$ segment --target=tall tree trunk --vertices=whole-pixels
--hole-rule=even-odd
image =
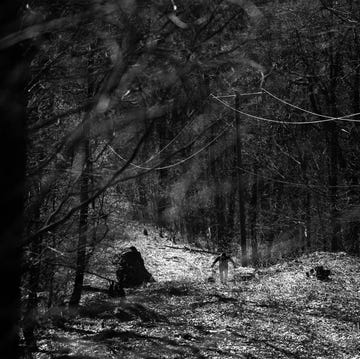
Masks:
[[[328,124],[329,128],[328,129],[329,133],[328,144],[330,154],[329,173],[329,184],[330,206],[331,230],[331,251],[338,251],[340,247],[339,238],[339,231],[340,231],[338,218],[337,201],[338,169],[338,139],[336,123],[332,122]],[[332,116],[336,116],[332,110]]]
[[[145,221],[149,219],[149,217],[147,213],[147,204],[148,204],[147,200],[146,189],[145,190],[146,183],[144,177],[140,177],[136,179],[136,186],[138,190],[138,199],[139,209],[138,207],[136,211],[137,213],[137,217],[139,217],[141,221]]]
[[[216,178],[215,179],[216,183],[215,194],[215,201],[214,206],[215,204],[216,221],[218,225],[217,230],[217,240],[218,246],[221,251],[229,251],[229,239],[227,235],[225,219],[225,201],[222,188],[222,184],[218,174],[215,174]]]
[[[86,204],[81,207],[79,215],[79,234],[77,250],[77,260],[75,278],[73,290],[69,304],[72,307],[78,307],[81,297],[82,290],[87,257],[87,248],[88,226],[88,205]],[[83,160],[82,173],[80,179],[80,203],[86,202],[89,197],[89,159],[90,155],[89,150],[89,139],[85,138],[79,146],[79,151]]]
[[[358,113],[360,110],[360,62],[358,57],[358,53],[360,49],[360,43],[357,31],[356,32],[356,28],[354,31],[354,40],[355,44],[354,49],[354,57],[353,61],[354,61],[356,65],[353,77],[352,96],[352,109],[354,113]],[[360,117],[360,115],[358,115],[354,118],[358,120]]]
[[[239,215],[240,231],[240,236],[241,258],[242,266],[247,266],[247,250],[246,227],[245,200],[245,196],[243,186],[242,171],[242,147],[240,131],[240,117],[238,112],[235,112],[236,128],[236,137],[237,159],[237,170],[238,192]],[[237,92],[235,99],[235,107],[238,111],[240,107],[240,100]]]
[[[311,191],[309,187],[309,180],[307,172],[308,172],[308,162],[309,156],[305,152],[302,157],[301,166],[302,175],[305,186],[305,189],[306,193],[304,197],[304,206],[305,214],[304,219],[305,225],[304,232],[305,240],[305,244],[306,250],[312,249],[311,248]]]
[[[221,180],[219,174],[222,172],[220,168],[221,163],[217,156],[215,152],[216,146],[211,146],[209,150],[209,160],[210,176],[212,184],[213,200],[213,212],[212,228],[212,238],[216,242],[218,250],[223,251],[227,251],[229,243],[228,244],[225,228],[225,213],[224,215],[225,206],[223,193]],[[213,128],[213,135],[215,138],[215,128]]]
[[[339,233],[340,231],[338,218],[337,201],[338,169],[338,146],[339,148],[338,139],[338,132],[337,127],[335,122],[330,122],[328,125],[329,138],[328,139],[328,144],[330,156],[329,173],[329,185],[330,203],[331,231],[332,229],[331,238],[331,251],[338,251],[340,247],[339,238]],[[335,117],[337,116],[336,103],[336,97],[335,93],[336,89],[336,79],[332,79],[331,83],[330,94],[330,102],[331,116]],[[333,73],[332,76],[336,76]]]
[[[358,53],[360,46],[358,35],[356,30],[354,30],[354,40],[355,44],[354,49],[354,55],[353,60],[356,65],[353,77],[352,94],[352,113],[360,113],[360,62],[358,58]],[[347,231],[348,239],[350,242],[351,247],[350,251],[356,255],[360,255],[360,221],[351,221],[348,226],[349,226]],[[350,205],[357,205],[359,202],[358,183],[359,185],[358,169],[358,165],[351,167],[351,179],[350,177],[351,188],[349,189]],[[352,140],[352,144],[355,148],[359,146],[360,139],[359,132],[358,128],[354,128],[352,132],[354,133]],[[360,120],[360,115],[356,115],[353,119]],[[357,161],[349,161],[355,163]]]
[[[311,203],[311,194],[309,189],[308,188],[305,198],[305,204],[304,202],[305,209],[305,226],[304,230],[305,242],[306,250],[311,250],[312,244],[312,224]]]
[[[38,350],[35,334],[35,330],[37,325],[38,296],[41,267],[42,247],[42,236],[39,236],[31,242],[29,246],[28,271],[28,283],[27,287],[29,292],[27,300],[26,309],[23,321],[23,332],[27,350],[30,353]],[[39,229],[40,217],[40,209],[38,205],[33,216],[33,226],[29,226],[29,235],[32,229],[35,233]],[[33,195],[37,196],[37,193]]]
[[[340,230],[340,226],[338,218],[337,202],[338,168],[338,160],[340,147],[338,141],[338,130],[335,122],[330,122],[328,125],[328,146],[330,155],[329,174],[330,213],[331,221],[331,251],[338,251],[340,248],[340,240],[339,236]],[[332,117],[338,117],[337,102],[337,98],[336,94],[338,83],[338,77],[340,73],[340,55],[334,45],[333,40],[333,32],[329,31],[329,38],[329,85],[328,94],[325,94]],[[334,24],[333,13],[329,14]],[[330,0],[330,6],[332,6],[332,0]]]
[[[0,49],[0,158],[2,175],[0,177],[0,206],[3,210],[0,221],[0,266],[1,284],[0,307],[0,358],[19,358],[19,345],[18,329],[20,310],[20,290],[21,268],[21,246],[23,231],[23,210],[24,196],[25,162],[26,153],[25,146],[26,130],[25,132],[26,112],[25,90],[27,81],[28,67],[32,58],[24,59],[24,48],[19,45]],[[23,2],[18,0],[3,0],[0,4],[0,40],[8,35],[16,32],[19,28],[20,19],[18,18]]]
[[[258,244],[257,229],[256,231],[257,225],[257,219],[259,208],[259,200],[258,196],[259,188],[259,181],[258,170],[255,166],[254,171],[254,177],[252,186],[251,190],[251,194],[249,206],[250,207],[249,222],[250,232],[252,255],[252,261],[253,265],[257,264],[259,259],[258,256]]]
[[[79,217],[79,233],[77,249],[77,257],[76,270],[73,291],[69,303],[69,307],[78,307],[81,297],[84,278],[87,262],[88,229],[89,225],[89,204],[87,203],[81,206]],[[90,181],[92,173],[92,165],[90,159],[90,126],[89,124],[84,128],[82,141],[80,142],[77,155],[78,155],[79,161],[77,165],[81,170],[80,181],[80,192],[79,199],[80,203],[84,203],[88,201],[89,197],[89,193]],[[91,58],[88,63],[88,73],[87,94],[87,98],[92,98],[95,91],[95,82],[92,70],[94,60]],[[94,50],[94,44],[92,44],[90,50]],[[85,116],[91,116],[88,112]]]
[[[228,154],[229,158],[232,158],[231,163],[232,168],[230,170],[230,184],[231,188],[229,192],[228,199],[228,209],[226,225],[227,225],[227,230],[230,238],[234,238],[235,232],[235,220],[236,202],[235,197],[236,199],[237,187],[237,167],[236,169],[237,161],[237,149],[236,143],[229,148]]]
[[[229,238],[234,238],[235,234],[235,218],[236,200],[235,202],[234,198],[236,195],[236,188],[232,183],[231,188],[231,189],[228,196],[228,207],[226,225]]]
[[[54,287],[54,283],[56,267],[55,262],[56,258],[55,254],[52,250],[49,254],[48,252],[47,258],[49,262],[47,266],[48,266],[47,273],[47,286],[49,294],[48,295],[47,307],[50,308],[53,306],[54,298],[55,294]],[[52,241],[51,245],[53,249],[57,247],[56,238],[55,236],[52,236]]]
[[[166,188],[167,182],[168,170],[164,168],[158,171],[158,192],[157,197],[158,195],[157,208],[157,223],[160,228],[165,226],[165,222],[164,213],[167,207]],[[159,151],[162,151],[159,155],[159,157],[161,160],[165,158],[165,153],[162,149],[166,146],[168,134],[167,119],[166,115],[157,122],[156,128],[158,136],[159,146]]]

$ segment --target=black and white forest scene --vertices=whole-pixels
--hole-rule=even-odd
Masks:
[[[351,0],[2,0],[0,4],[0,235],[0,359],[360,359],[360,1]]]

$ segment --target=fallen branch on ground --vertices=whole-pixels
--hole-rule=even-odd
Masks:
[[[170,248],[175,249],[184,250],[192,252],[206,253],[214,255],[216,255],[218,254],[214,252],[201,249],[189,248],[191,247],[185,246],[181,247],[175,246],[166,245],[164,246]]]

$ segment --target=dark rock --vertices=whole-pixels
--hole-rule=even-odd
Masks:
[[[311,271],[306,272],[306,276],[309,277],[315,276],[318,280],[325,281],[329,281],[331,280],[330,275],[332,274],[330,270],[329,269],[325,269],[322,265],[318,266],[317,266],[311,269],[309,270]]]
[[[129,288],[136,287],[144,283],[155,282],[154,278],[152,276],[145,267],[143,259],[139,251],[133,246],[132,246],[120,254],[118,258],[116,274],[118,282],[119,287],[124,288]]]

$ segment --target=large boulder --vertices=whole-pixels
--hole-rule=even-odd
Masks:
[[[155,282],[152,276],[145,267],[143,259],[140,253],[133,245],[118,255],[116,262],[117,267],[116,274],[119,286],[123,288],[129,288],[136,287],[144,283]]]

